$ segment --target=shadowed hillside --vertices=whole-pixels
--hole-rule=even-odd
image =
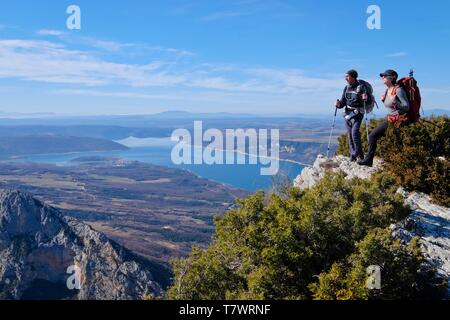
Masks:
[[[40,135],[36,136],[31,136],[0,137],[0,158],[4,158],[14,156],[37,154],[45,154],[58,153],[75,152],[98,151],[125,150],[128,148],[118,143],[102,139],[82,137],[75,137],[51,135]]]

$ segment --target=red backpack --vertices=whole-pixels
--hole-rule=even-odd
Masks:
[[[397,88],[401,87],[406,91],[410,105],[409,111],[407,115],[407,122],[411,124],[416,122],[420,120],[420,111],[422,100],[420,90],[418,86],[417,82],[414,77],[414,71],[411,70],[409,77],[406,77],[399,80],[396,87]]]

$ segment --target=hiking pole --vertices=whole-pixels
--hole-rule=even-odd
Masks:
[[[359,93],[363,92],[361,93],[366,96],[365,97],[366,99],[363,99],[363,104],[365,116],[365,122],[367,137],[367,144],[369,140],[369,136],[368,119],[368,114],[366,105],[368,94],[367,95],[367,90],[365,86],[363,87],[363,91],[362,89],[361,91],[361,86],[358,86],[357,91]]]
[[[367,143],[369,143],[369,134],[368,119],[368,115],[366,105],[366,100],[364,100],[364,104],[365,120],[366,129],[367,137]]]
[[[329,156],[331,145],[332,138],[335,127],[337,115],[338,109],[338,107],[336,107],[332,126],[330,134],[328,146],[327,151],[327,158],[329,158]]]
[[[413,86],[414,76],[415,70],[412,68],[411,67],[409,75],[410,79],[410,88],[414,87]],[[425,111],[423,106],[420,106],[419,115],[419,117],[421,112],[422,117],[426,117]],[[414,92],[411,88],[410,96],[413,101],[415,99]]]

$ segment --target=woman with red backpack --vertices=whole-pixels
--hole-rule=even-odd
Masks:
[[[410,109],[410,104],[408,95],[405,89],[397,84],[398,78],[398,73],[393,70],[386,70],[386,72],[379,74],[387,88],[386,92],[381,98],[389,113],[388,119],[381,123],[378,127],[373,130],[369,136],[369,143],[368,152],[362,161],[359,161],[358,164],[364,166],[372,166],[377,146],[377,141],[385,134],[390,122],[393,123],[398,123],[402,117],[405,117],[408,113]]]

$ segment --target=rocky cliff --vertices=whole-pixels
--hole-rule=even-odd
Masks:
[[[159,295],[161,287],[154,279],[152,273],[152,263],[132,253],[81,222],[61,215],[59,211],[43,204],[29,195],[16,191],[0,190],[0,299],[94,299],[98,300],[115,299],[143,299],[149,294]]]
[[[408,193],[401,188],[397,191],[404,196],[406,202],[410,207],[412,211],[411,215],[403,222],[391,226],[394,235],[403,240],[408,241],[414,237],[420,237],[422,251],[428,262],[435,266],[439,274],[443,277],[450,279],[450,208],[436,205],[431,202],[429,196],[425,194],[417,192]],[[360,166],[356,163],[350,162],[347,157],[339,156],[329,159],[323,156],[319,156],[312,167],[305,168],[299,176],[294,180],[294,185],[302,190],[313,186],[329,172],[341,172],[349,179],[357,178],[368,179],[373,174],[381,170],[383,165],[382,161],[376,159],[373,168]],[[449,297],[450,295],[450,283],[449,285]]]
[[[312,167],[305,167],[299,176],[295,179],[294,184],[297,188],[304,189],[309,188],[313,186],[329,172],[340,172],[344,173],[347,179],[359,178],[366,179],[370,178],[372,174],[381,170],[382,164],[381,160],[375,159],[373,168],[363,167],[354,162],[350,162],[348,158],[343,156],[337,156],[331,159],[326,158],[325,156],[319,155]]]

